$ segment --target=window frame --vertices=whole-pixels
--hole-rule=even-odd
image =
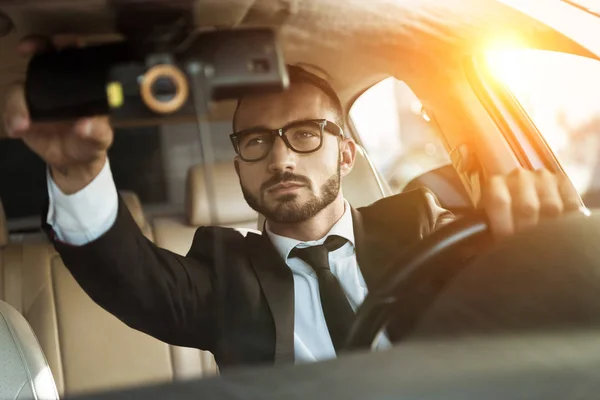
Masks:
[[[507,122],[513,122],[517,129],[516,131],[509,129],[502,129],[502,125],[497,125],[515,154],[527,158],[528,162],[532,159],[537,159],[550,171],[565,177],[571,181],[571,177],[567,173],[552,148],[547,142],[543,134],[537,127],[534,122],[507,85],[496,79],[485,65],[484,54],[479,54],[469,58],[464,65],[464,69],[471,87],[490,115],[494,120],[504,124],[504,128],[511,125]],[[597,62],[600,68],[600,59],[592,55],[585,55],[572,52],[546,48],[533,48],[529,50],[540,51],[549,51],[575,57],[583,57]],[[578,193],[581,206],[586,206],[582,198],[584,194]]]
[[[581,10],[589,14],[600,18],[600,5],[596,8],[591,8],[586,5],[581,3],[576,0],[561,0],[561,1]]]

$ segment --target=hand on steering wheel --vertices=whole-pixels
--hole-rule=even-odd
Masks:
[[[433,302],[446,284],[458,273],[470,263],[466,260],[460,263],[456,255],[469,246],[477,245],[478,253],[482,244],[492,244],[492,238],[487,217],[483,211],[476,211],[470,215],[463,217],[433,233],[419,242],[409,251],[396,260],[389,268],[389,274],[382,279],[378,287],[368,293],[357,313],[356,319],[347,339],[345,349],[350,350],[370,348],[378,334],[384,329],[390,320],[394,319],[394,341],[400,340],[409,333],[422,314]],[[588,216],[589,212],[580,212],[580,216]],[[455,262],[448,263],[448,257]]]

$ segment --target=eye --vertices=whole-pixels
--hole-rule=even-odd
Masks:
[[[243,147],[249,147],[262,146],[268,143],[268,137],[264,136],[266,135],[261,133],[256,133],[254,134],[249,134],[243,137],[241,141],[242,148]]]
[[[294,133],[295,138],[300,139],[308,139],[316,137],[320,136],[319,135],[318,133],[311,131],[304,130],[302,131],[298,131]]]
[[[265,141],[264,139],[259,137],[260,138],[254,138],[249,140],[247,144],[247,146],[260,145],[265,143]]]

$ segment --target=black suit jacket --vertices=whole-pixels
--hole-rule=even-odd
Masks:
[[[294,330],[294,290],[292,273],[266,235],[250,233],[245,237],[233,229],[213,226],[197,228],[189,253],[184,257],[158,247],[142,235],[121,199],[117,219],[111,229],[98,239],[83,246],[72,246],[53,240],[55,246],[72,275],[93,300],[131,327],[171,344],[210,350],[221,368],[234,365],[294,362],[293,334]],[[369,288],[375,287],[389,261],[415,242],[453,218],[452,214],[440,207],[432,193],[423,188],[386,198],[369,206],[352,210],[358,264]],[[52,238],[50,227],[45,226]]]

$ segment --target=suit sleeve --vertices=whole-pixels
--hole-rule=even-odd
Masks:
[[[49,225],[44,226],[66,266],[80,285],[95,302],[131,327],[171,344],[213,350],[215,343],[216,310],[215,275],[210,254],[203,254],[202,247],[193,245],[192,249],[197,248],[184,257],[156,246],[141,233],[120,196],[116,220],[110,229],[98,238],[81,246],[74,246],[56,240]],[[206,228],[198,228],[194,238],[194,243],[205,241]]]

